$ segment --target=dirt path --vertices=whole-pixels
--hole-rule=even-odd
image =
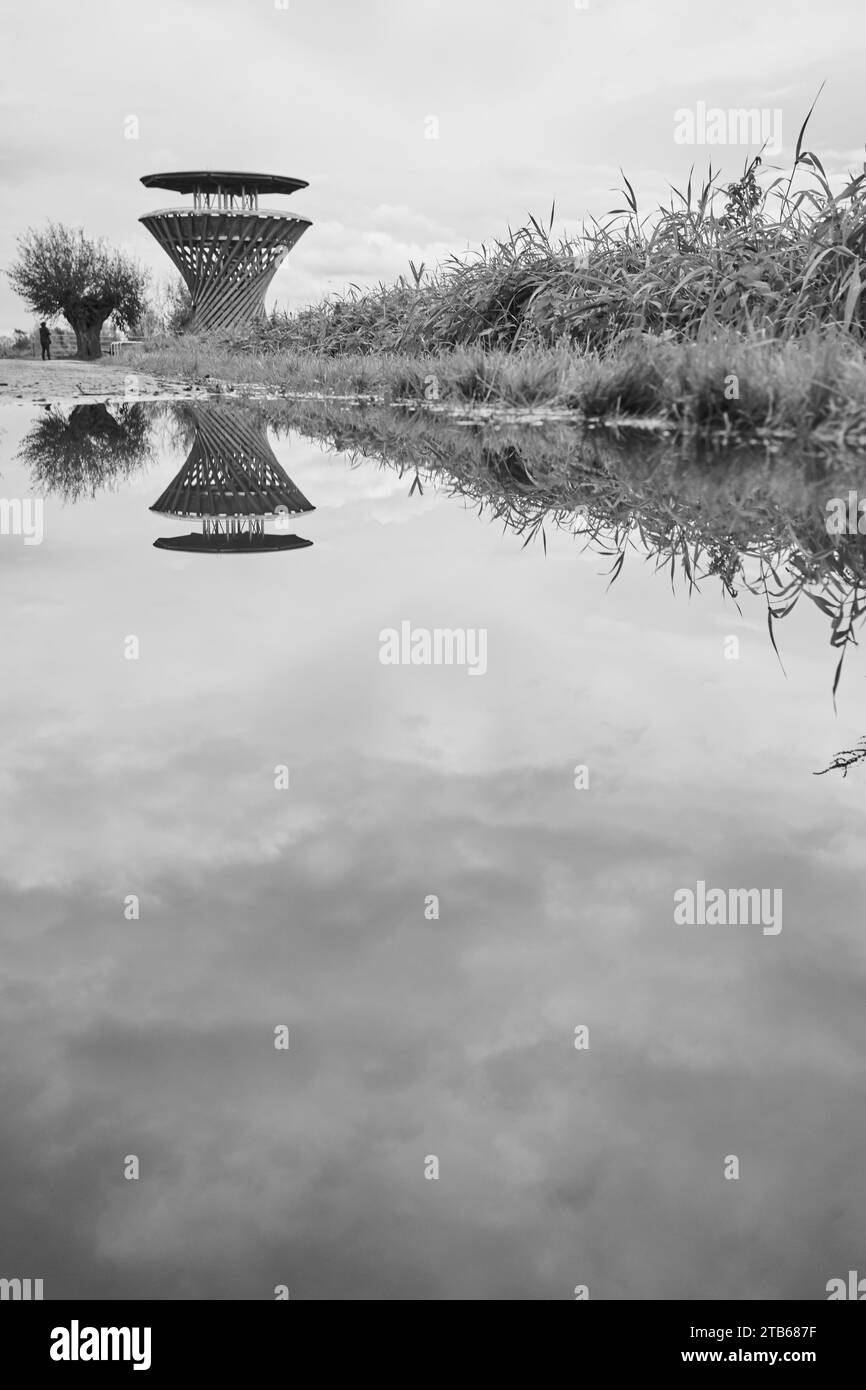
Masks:
[[[0,401],[80,403],[85,395],[99,398],[160,397],[192,394],[189,385],[169,382],[135,370],[121,362],[107,358],[92,362],[64,359],[43,362],[35,359],[0,359]]]

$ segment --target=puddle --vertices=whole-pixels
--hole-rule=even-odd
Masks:
[[[813,776],[866,732],[859,632],[866,540],[826,535],[825,504],[856,486],[857,461],[678,454],[669,441],[576,435],[563,425],[492,429],[406,415],[308,406],[133,402],[0,412],[3,625],[2,908],[5,1121],[0,1160],[15,1207],[3,1235],[8,1267],[37,1270],[54,1297],[265,1298],[281,1283],[297,1298],[571,1299],[580,1284],[595,1298],[823,1299],[825,1280],[862,1260],[865,1230],[859,1184],[864,1102],[863,788],[858,771]],[[701,886],[781,891],[782,926],[675,924],[675,894]],[[43,503],[41,542],[25,544],[26,501]],[[123,1180],[128,1155],[139,1157],[139,1181]]]

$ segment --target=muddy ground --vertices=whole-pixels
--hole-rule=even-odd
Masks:
[[[131,396],[160,397],[192,394],[194,389],[188,384],[169,382],[135,370],[114,359],[105,358],[90,362],[73,359],[61,359],[43,362],[36,359],[0,359],[0,401],[76,403],[89,396],[100,398],[122,398]]]

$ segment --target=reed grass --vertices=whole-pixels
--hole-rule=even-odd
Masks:
[[[220,383],[243,384],[277,394],[343,396],[380,401],[419,403],[458,410],[468,406],[572,412],[581,419],[650,418],[683,434],[712,430],[742,436],[770,433],[805,435],[819,430],[866,439],[866,358],[849,336],[836,329],[814,330],[798,339],[777,342],[756,334],[743,338],[731,329],[689,344],[639,337],[602,352],[528,348],[513,352],[461,348],[426,356],[354,355],[332,358],[295,353],[259,354],[185,338],[149,345],[136,359],[141,369],[216,389]]]
[[[356,287],[293,314],[277,314],[235,343],[262,353],[296,351],[326,355],[402,353],[423,354],[461,347],[515,350],[518,346],[567,347],[601,352],[624,337],[647,333],[691,341],[722,327],[786,340],[831,324],[862,341],[866,324],[866,172],[852,177],[836,195],[817,154],[802,148],[809,115],[799,133],[793,165],[787,175],[762,168],[760,156],[750,162],[740,179],[724,188],[711,168],[699,188],[690,179],[685,190],[672,189],[669,204],[642,214],[630,182],[624,178],[623,205],[585,226],[578,237],[553,238],[554,208],[546,224],[537,218],[466,257],[452,256],[431,272],[414,266],[394,284],[363,290]]]
[[[672,191],[669,205],[643,215],[627,178],[621,206],[574,238],[553,239],[554,210],[465,257],[452,256],[434,270],[414,266],[395,283],[326,299],[295,314],[276,314],[242,335],[226,338],[165,338],[148,343],[135,359],[150,372],[257,385],[275,392],[344,395],[452,406],[479,405],[571,410],[586,418],[655,417],[682,431],[717,428],[733,434],[773,430],[801,433],[825,427],[862,431],[866,417],[866,173],[851,176],[845,188],[835,194],[819,157],[803,147],[808,115],[799,133],[793,165],[785,176],[762,170],[758,157],[725,189],[710,169],[704,183]]]

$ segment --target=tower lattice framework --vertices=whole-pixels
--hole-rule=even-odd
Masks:
[[[193,194],[193,206],[170,208],[147,214],[139,219],[171,259],[189,287],[192,303],[191,331],[238,330],[264,314],[265,294],[280,264],[310,224],[309,219],[259,207],[259,191],[290,193],[307,186],[305,182],[275,175],[198,172],[145,176],[141,181],[150,187],[166,187]]]
[[[156,512],[182,517],[219,517],[297,515],[314,510],[313,506],[281,466],[271,448],[262,419],[242,406],[207,403],[185,407],[194,431],[192,446],[183,466],[150,509]]]
[[[207,553],[248,553],[308,548],[313,543],[298,536],[266,531],[265,519],[304,514],[315,509],[277,460],[268,441],[265,418],[258,412],[241,406],[211,403],[185,407],[183,413],[192,427],[193,439],[186,461],[150,510],[178,518],[201,518],[203,532],[155,540],[158,549]]]

